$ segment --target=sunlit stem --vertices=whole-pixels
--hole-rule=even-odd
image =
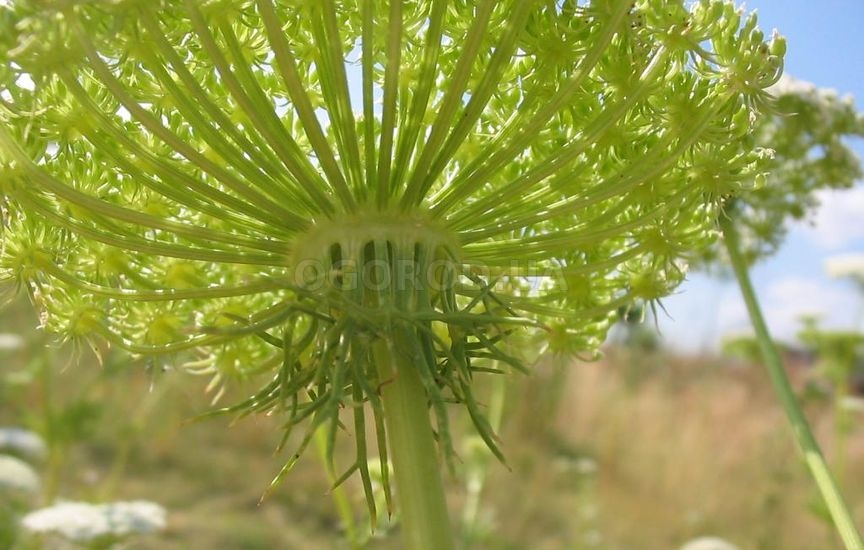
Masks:
[[[851,397],[851,390],[848,377],[843,370],[843,375],[836,382],[835,387],[836,394],[833,402],[834,418],[834,470],[836,478],[839,483],[843,483],[846,476],[847,454],[850,431],[850,427],[852,420],[849,409],[845,405],[845,401]]]
[[[720,222],[726,248],[736,277],[749,313],[763,359],[766,365],[774,388],[790,422],[795,440],[803,454],[804,459],[845,547],[850,550],[864,549],[864,542],[854,523],[850,512],[834,480],[807,420],[795,396],[778,351],[770,335],[750,280],[746,261],[740,249],[738,234],[734,226],[734,217],[724,216]]]
[[[396,497],[404,530],[404,547],[413,550],[446,550],[454,547],[433,432],[426,403],[428,399],[419,373],[409,354],[411,340],[396,329],[374,344],[373,352],[381,384],[380,390],[397,493]]]

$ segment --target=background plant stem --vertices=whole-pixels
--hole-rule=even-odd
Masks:
[[[463,532],[468,539],[468,547],[473,536],[480,531],[481,527],[479,522],[482,494],[488,478],[490,461],[495,459],[494,455],[489,451],[476,459],[473,470],[466,482],[466,498],[463,506],[462,521]],[[488,419],[490,427],[494,433],[500,433],[500,429],[503,419],[508,383],[508,375],[501,374],[493,377],[491,394],[489,398]],[[498,370],[503,366],[499,361],[495,360],[491,364],[491,369]]]
[[[428,399],[419,374],[410,354],[413,350],[411,339],[397,328],[374,344],[373,352],[378,372],[389,445],[389,455],[392,461],[397,493],[396,500],[400,508],[405,548],[412,550],[447,550],[453,548],[453,540],[433,434],[427,406]]]
[[[354,515],[350,501],[345,489],[341,484],[337,486],[334,485],[338,479],[333,469],[332,464],[328,457],[327,450],[327,434],[326,426],[319,426],[314,435],[315,445],[321,462],[327,474],[328,481],[331,485],[330,491],[343,527],[345,531],[345,536],[351,548],[356,549],[362,548],[362,543],[359,539],[354,520]]]
[[[747,263],[741,251],[739,237],[734,225],[734,218],[727,215],[721,217],[720,224],[729,258],[740,287],[757,339],[761,353],[773,385],[792,427],[794,436],[809,470],[829,511],[839,535],[847,549],[864,550],[864,542],[854,523],[850,512],[832,476],[806,418],[798,403],[784,368],[780,355],[770,335],[749,277]]]

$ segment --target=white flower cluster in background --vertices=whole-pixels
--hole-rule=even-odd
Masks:
[[[45,443],[39,435],[31,431],[22,428],[14,427],[0,427],[0,453],[6,453],[18,456],[30,460],[43,460],[48,452]]]
[[[162,506],[148,501],[120,501],[104,504],[92,504],[80,502],[60,502],[52,506],[35,511],[25,516],[22,521],[23,528],[31,532],[41,534],[53,534],[74,542],[85,543],[107,539],[123,539],[133,535],[143,535],[150,534],[163,530],[166,524],[166,512]]]
[[[110,544],[135,536],[152,534],[164,530],[166,525],[166,511],[161,505],[147,501],[120,501],[101,504],[67,501],[59,501],[53,505],[27,513],[20,520],[21,527],[35,536],[52,536],[64,539],[72,544],[97,545]],[[43,461],[47,454],[47,445],[37,433],[18,427],[0,427],[0,502],[7,499],[24,507],[15,514],[16,520],[38,496],[42,487],[39,474],[30,463]]]
[[[24,342],[23,338],[17,334],[9,333],[0,333],[0,350],[13,351],[19,349],[23,346]]]
[[[698,537],[700,538],[693,539],[685,543],[680,550],[739,550],[738,547],[718,537]]]
[[[825,262],[825,267],[826,271],[831,277],[840,278],[850,278],[860,283],[864,284],[864,254],[858,253],[849,253],[828,258]]]
[[[17,457],[0,454],[0,498],[10,494],[32,495],[38,493],[41,486],[38,474],[30,465]]]
[[[46,453],[46,446],[40,436],[35,433],[25,429],[14,427],[0,427],[0,498],[23,497],[28,497],[38,494],[41,488],[39,475],[29,462],[38,461],[43,459]]]

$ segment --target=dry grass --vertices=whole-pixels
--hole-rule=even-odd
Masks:
[[[546,364],[548,380],[540,385],[563,387],[554,430],[544,429],[541,418],[532,416],[531,411],[544,407],[536,390],[516,412],[517,433],[510,435],[530,440],[532,459],[527,460],[532,474],[517,483],[533,485],[525,490],[529,497],[510,500],[521,510],[509,509],[508,516],[534,516],[511,533],[513,537],[543,536],[538,521],[554,524],[553,515],[564,528],[565,546],[547,546],[553,548],[591,547],[584,542],[585,531],[573,527],[587,503],[576,498],[564,499],[568,487],[578,486],[578,456],[589,457],[598,465],[589,506],[595,508],[592,528],[602,536],[601,548],[675,548],[692,537],[708,535],[720,536],[744,548],[803,549],[839,547],[826,523],[811,510],[817,498],[794,446],[787,424],[758,366],[744,368],[718,364],[716,359],[685,360],[670,358],[634,383],[630,359],[619,353],[610,360],[571,366],[560,372]],[[848,469],[852,473],[864,463],[864,432],[856,429],[849,444]],[[810,410],[821,440],[831,447],[831,423],[826,407]],[[851,474],[845,489],[860,518],[864,521],[864,502],[861,484]],[[570,469],[550,467],[567,461],[573,465]]]

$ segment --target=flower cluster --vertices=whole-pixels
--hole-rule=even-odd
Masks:
[[[686,258],[712,241],[723,199],[751,181],[761,156],[748,137],[769,86],[781,76],[784,40],[776,35],[766,42],[754,19],[727,1],[612,0],[548,2],[517,0],[406,2],[139,1],[83,2],[21,0],[0,8],[0,187],[3,191],[0,277],[29,292],[44,314],[44,327],[76,343],[102,340],[134,353],[171,357],[195,370],[224,378],[268,375],[264,389],[229,411],[284,411],[288,428],[307,418],[312,429],[328,421],[335,435],[340,408],[354,412],[359,469],[365,480],[364,406],[370,401],[382,443],[378,378],[371,356],[376,342],[385,342],[417,366],[435,416],[439,442],[449,451],[446,402],[464,403],[488,444],[495,442],[471,393],[471,378],[494,360],[520,365],[506,344],[509,335],[532,328],[547,332],[554,348],[594,353],[619,307],[661,298],[683,279]],[[306,265],[324,266],[307,278]]]
[[[37,510],[26,515],[22,520],[23,527],[30,532],[45,535],[55,535],[59,538],[72,542],[93,547],[110,546],[133,537],[155,533],[164,530],[166,525],[166,512],[160,505],[147,501],[119,501],[102,504],[94,504],[70,501],[60,501],[48,507]]]
[[[771,112],[757,122],[752,137],[754,143],[765,148],[764,174],[754,181],[754,186],[736,195],[734,206],[727,205],[727,214],[732,216],[742,237],[746,259],[751,262],[774,254],[785,239],[790,221],[808,219],[819,205],[818,191],[851,188],[863,175],[860,160],[848,143],[852,139],[864,137],[864,114],[858,111],[851,96],[839,97],[834,90],[818,88],[812,84],[784,76],[767,90],[773,97]],[[716,246],[706,257],[707,264],[725,256]]]

